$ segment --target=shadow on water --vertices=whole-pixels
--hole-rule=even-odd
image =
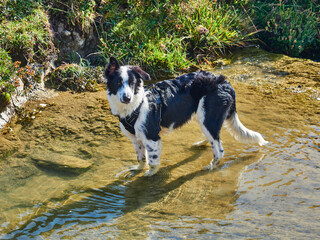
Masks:
[[[89,189],[81,193],[87,196],[80,201],[75,202],[55,208],[28,221],[17,229],[10,232],[0,237],[4,239],[22,239],[25,237],[44,235],[56,230],[60,231],[62,229],[69,228],[73,226],[92,224],[97,225],[106,224],[110,224],[118,218],[134,212],[151,204],[160,202],[171,192],[176,190],[189,181],[208,175],[213,175],[223,169],[229,168],[240,163],[243,166],[251,163],[257,161],[257,157],[252,155],[231,160],[226,162],[213,171],[207,171],[199,170],[179,177],[171,181],[169,176],[173,170],[187,164],[197,160],[202,156],[206,149],[202,147],[197,149],[192,149],[193,154],[182,161],[162,168],[157,175],[150,177],[137,176],[133,172],[128,176],[120,178],[101,188],[97,188]],[[236,189],[237,182],[235,180],[233,189]],[[237,170],[240,175],[243,168]]]

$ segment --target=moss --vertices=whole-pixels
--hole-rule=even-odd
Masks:
[[[98,83],[101,83],[102,77],[102,67],[93,68],[88,66],[82,66],[75,64],[64,64],[54,70],[50,75],[46,83],[50,87],[63,91],[71,90],[79,92],[88,91],[95,91],[99,88]]]
[[[0,48],[0,111],[2,111],[8,104],[10,102],[11,94],[14,90],[15,89],[14,84],[12,77],[15,72],[14,64],[12,62],[11,58],[8,54],[4,49]]]
[[[53,45],[48,16],[44,10],[38,8],[33,11],[33,13],[21,19],[12,21],[4,20],[0,25],[0,47],[6,50],[10,55],[13,61],[21,61],[25,65],[29,62],[44,62],[48,61],[55,50]]]

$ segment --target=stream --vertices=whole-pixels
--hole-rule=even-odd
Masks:
[[[61,92],[52,98],[29,102],[21,116],[4,129],[0,138],[0,149],[4,149],[0,163],[0,239],[223,239],[227,238],[244,239],[316,239],[320,237],[320,134],[320,64],[309,60],[294,59],[285,56],[268,53],[258,49],[247,49],[234,54],[231,58],[218,61],[216,67],[208,69],[217,74],[224,74],[235,89],[237,96],[237,109],[241,122],[248,128],[261,133],[269,143],[263,147],[239,143],[223,129],[221,134],[225,155],[217,169],[213,171],[202,171],[202,167],[208,165],[212,157],[210,146],[195,147],[191,144],[205,139],[195,118],[178,130],[163,136],[161,168],[158,174],[149,178],[143,176],[143,172],[129,172],[128,168],[136,164],[135,153],[130,140],[124,137],[119,130],[117,117],[111,115],[105,91],[79,93]],[[60,159],[70,162],[68,166],[61,164]]]

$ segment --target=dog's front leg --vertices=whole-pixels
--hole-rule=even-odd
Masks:
[[[120,128],[124,135],[128,137],[132,142],[137,155],[138,165],[131,168],[129,169],[132,170],[140,170],[144,168],[146,164],[146,150],[142,142],[143,141],[138,140],[135,135],[126,130],[122,123],[120,123]]]
[[[136,167],[134,168],[137,170],[142,170],[145,166],[147,161],[146,158],[146,150],[142,142],[142,141],[137,140],[135,139],[131,139],[133,143],[137,156],[137,158],[139,165]]]
[[[158,141],[146,140],[143,142],[145,146],[147,151],[148,161],[150,169],[147,172],[146,170],[145,176],[151,176],[157,173],[160,168],[160,162],[161,148],[162,144],[160,138]]]

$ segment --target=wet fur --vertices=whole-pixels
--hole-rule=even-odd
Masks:
[[[150,76],[139,67],[135,66],[121,66],[115,58],[111,58],[105,69],[105,74],[107,89],[107,95],[110,105],[112,113],[119,117],[121,131],[132,141],[136,152],[139,165],[135,169],[143,169],[147,163],[150,168],[145,175],[152,176],[159,170],[160,164],[161,146],[160,131],[164,128],[174,129],[180,127],[191,119],[192,115],[196,114],[198,120],[202,131],[211,145],[213,155],[213,159],[210,164],[204,169],[212,169],[217,166],[224,153],[219,136],[221,128],[224,123],[231,134],[238,140],[250,143],[257,143],[262,146],[267,143],[260,134],[244,127],[237,116],[235,101],[235,92],[228,81],[222,75],[218,76],[205,71],[199,71],[183,75],[175,79],[162,81],[155,84],[152,88],[145,90],[143,84],[144,81],[150,80]]]

